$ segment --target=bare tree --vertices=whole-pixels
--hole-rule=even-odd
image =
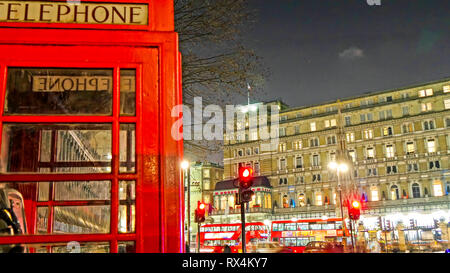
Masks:
[[[187,104],[193,97],[201,96],[205,102],[212,102],[223,105],[229,102],[229,98],[238,94],[245,95],[247,90],[247,83],[251,83],[253,92],[261,92],[261,88],[267,72],[261,64],[261,60],[254,52],[243,45],[242,33],[256,21],[256,11],[250,8],[246,0],[175,0],[175,22],[176,30],[180,36],[180,49],[183,55],[183,86],[184,100]]]

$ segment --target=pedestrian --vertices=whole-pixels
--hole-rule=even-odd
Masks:
[[[225,245],[223,253],[231,253],[231,249],[229,245]]]
[[[185,245],[186,251],[186,253],[190,253],[190,248],[187,242],[186,243],[186,247]]]

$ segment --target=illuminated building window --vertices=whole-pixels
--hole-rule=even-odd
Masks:
[[[366,150],[366,159],[373,159],[375,156],[374,148],[372,147],[368,147]]]
[[[398,200],[400,198],[399,194],[399,190],[397,186],[395,185],[394,184],[391,188],[391,200]]]
[[[356,163],[356,154],[354,150],[350,150],[352,151],[349,151],[349,155],[354,163],[355,161]]]
[[[315,202],[316,206],[322,206],[323,204],[322,198],[322,194],[318,192],[318,193],[315,194]]]
[[[394,156],[394,149],[393,145],[389,144],[391,145],[386,145],[386,157],[389,158],[393,158]]]
[[[316,125],[316,124],[317,123],[314,122],[310,123],[311,132],[312,131],[316,131],[317,130]]]
[[[393,134],[393,128],[390,126],[386,126],[388,127],[384,127],[383,130],[383,136],[392,136]]]
[[[433,182],[433,186],[434,196],[440,197],[438,196],[443,196],[443,192],[442,185],[441,181],[438,180]]]
[[[428,103],[423,103],[421,104],[421,108],[422,112],[431,111],[432,109],[432,103],[430,102]]]
[[[443,92],[446,93],[450,92],[450,85],[446,85],[448,86],[443,86]]]
[[[419,97],[421,97],[432,96],[433,94],[433,90],[431,89],[427,89],[425,90],[420,90],[418,93]]]
[[[427,142],[427,147],[428,153],[432,153],[436,152],[435,140],[433,139],[428,139]]]
[[[351,133],[347,133],[346,136],[347,142],[354,142],[355,140],[355,135],[352,131]]]
[[[445,101],[444,99],[444,103],[445,109],[450,109],[450,99],[446,99]]]
[[[313,154],[312,161],[312,166],[316,167],[319,166],[320,166],[320,160],[319,155],[315,154],[314,156]]]
[[[280,143],[279,146],[279,152],[285,152],[286,150],[286,143]]]
[[[415,152],[415,147],[414,142],[409,141],[411,142],[406,142],[406,154],[409,155],[414,154]]]
[[[372,187],[371,190],[371,201],[379,201],[379,192],[377,188],[376,187]]]
[[[302,147],[302,141],[300,140],[296,141],[294,143],[294,149],[297,150],[301,149]]]
[[[296,157],[295,162],[296,168],[303,168],[303,158],[301,156],[297,156],[299,157]]]
[[[364,131],[364,135],[365,139],[372,139],[373,137],[373,129],[367,129],[365,130]]]

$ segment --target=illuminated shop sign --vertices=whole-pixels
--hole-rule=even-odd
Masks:
[[[148,4],[120,3],[106,3],[84,2],[76,3],[60,2],[38,1],[0,1],[0,22],[35,23],[56,23],[79,24],[102,24],[125,25],[148,25]]]

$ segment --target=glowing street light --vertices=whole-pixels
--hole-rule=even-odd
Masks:
[[[189,162],[187,160],[183,160],[181,163],[181,167],[183,170],[187,170],[189,167]]]

